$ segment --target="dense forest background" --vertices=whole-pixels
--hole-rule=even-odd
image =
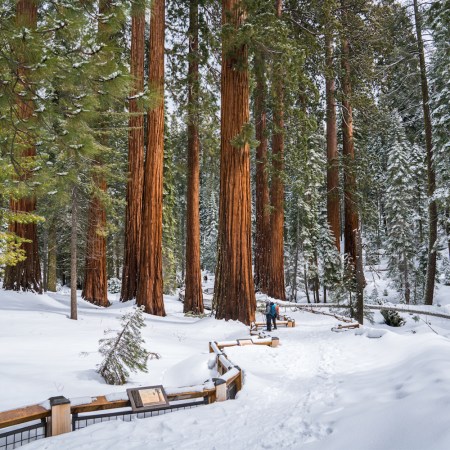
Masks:
[[[122,300],[136,299],[150,313],[164,315],[162,296],[186,288],[185,311],[203,312],[200,269],[216,274],[214,304],[218,317],[249,322],[254,317],[256,289],[277,299],[350,302],[352,315],[362,321],[364,301],[378,302],[382,293],[365,291],[365,271],[387,270],[400,302],[432,304],[437,281],[450,282],[450,153],[449,149],[450,55],[450,2],[331,0],[222,0],[85,1],[3,0],[0,6],[0,253],[4,289],[55,291],[58,284],[71,284],[74,300],[71,317],[76,318],[76,289],[82,289],[84,299],[107,307],[107,288],[121,290]]]

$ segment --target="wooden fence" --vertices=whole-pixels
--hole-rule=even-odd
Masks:
[[[274,347],[278,346],[279,340],[275,337],[260,339],[250,337],[231,341],[209,342],[209,351],[215,354],[216,359],[215,364],[218,377],[208,381],[201,385],[177,388],[169,388],[165,389],[169,401],[169,405],[150,411],[138,413],[131,410],[131,404],[126,392],[87,398],[70,400],[61,396],[52,398],[41,404],[32,405],[0,413],[0,450],[8,450],[16,448],[38,439],[57,435],[73,431],[95,423],[117,419],[130,420],[134,417],[146,417],[163,414],[176,410],[196,407],[201,405],[233,399],[242,388],[244,375],[241,369],[230,361],[223,348],[235,346],[262,345]],[[92,414],[101,411],[101,414]]]

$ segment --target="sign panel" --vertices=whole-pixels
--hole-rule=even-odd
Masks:
[[[131,404],[132,410],[135,412],[140,412],[149,410],[156,409],[163,406],[167,406],[169,403],[167,396],[162,385],[157,385],[131,389],[127,389],[127,393]]]

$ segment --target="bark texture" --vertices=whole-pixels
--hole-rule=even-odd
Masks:
[[[285,300],[284,259],[284,151],[284,95],[283,76],[281,64],[275,63],[274,74],[274,107],[273,116],[274,128],[272,142],[273,177],[272,175],[270,194],[271,206],[270,227],[271,231],[270,238],[270,251],[269,272],[268,295],[274,298]],[[276,11],[277,17],[281,18],[282,8],[282,0],[276,0]]]
[[[133,87],[130,94],[129,107],[128,162],[127,204],[126,211],[123,272],[122,277],[121,301],[127,301],[136,297],[138,277],[138,271],[140,251],[140,232],[142,212],[142,199],[144,172],[144,115],[142,110],[139,106],[135,97],[144,90],[145,18],[145,9],[133,10],[132,23],[131,50],[130,73],[133,79]]]
[[[106,224],[106,213],[104,205],[98,195],[93,194],[89,204],[88,219],[84,282],[82,294],[82,298],[94,304],[105,307],[109,305],[107,297],[107,282],[106,259],[106,238],[105,234]],[[95,182],[99,190],[106,192],[106,182],[101,176],[95,175]]]
[[[106,210],[98,192],[106,193],[107,187],[106,181],[101,174],[94,172],[93,179],[97,192],[93,193],[89,203],[87,236],[86,243],[86,249],[84,281],[82,293],[82,298],[94,304],[105,307],[109,305],[107,297],[107,266],[106,243]],[[110,39],[106,32],[107,28],[107,23],[99,20],[98,29],[98,41]],[[99,11],[100,15],[105,16],[110,12],[111,6],[111,0],[101,0],[99,3]],[[98,167],[102,165],[100,157],[94,164]]]
[[[198,0],[190,0],[190,24],[189,35],[188,104],[189,119],[188,126],[188,173],[187,196],[186,242],[186,264],[184,312],[204,313],[200,260],[200,229],[199,206],[199,189],[200,185],[199,178],[200,165],[199,160],[199,138],[198,119],[199,97],[198,28]]]
[[[326,129],[327,151],[327,216],[329,225],[334,237],[337,250],[340,251],[340,207],[339,184],[339,166],[337,138],[336,110],[335,95],[335,82],[333,64],[333,39],[331,30],[327,28],[325,34],[325,67],[326,89]]]
[[[9,226],[9,231],[20,237],[29,241],[22,244],[26,259],[13,266],[6,266],[3,287],[8,290],[29,290],[40,293],[42,292],[41,272],[38,249],[37,228],[36,223],[22,224],[13,221]],[[27,82],[27,59],[26,48],[19,48],[17,57],[19,62],[16,103],[17,107],[17,117],[19,121],[27,121],[33,116],[34,108],[32,91]],[[32,0],[18,0],[16,6],[16,24],[33,30],[37,24],[37,3]],[[16,143],[21,146],[20,158],[36,158],[36,149],[29,134],[22,132],[18,129]],[[11,211],[17,213],[33,213],[36,209],[36,200],[33,196],[15,200],[11,199],[10,204]],[[25,167],[18,178],[23,181],[29,179],[33,174]]]
[[[363,323],[363,291],[365,284],[364,274],[362,268],[362,261],[359,222],[359,217],[357,205],[355,166],[355,153],[353,135],[353,117],[351,101],[352,92],[350,66],[350,53],[349,42],[344,32],[344,36],[342,39],[342,69],[343,73],[342,82],[343,95],[342,106],[343,109],[342,116],[344,170],[344,232],[345,246],[344,250],[347,258],[347,268],[351,274],[352,282],[355,286],[357,303],[356,305],[355,318],[361,323]],[[348,27],[346,16],[347,12],[344,12],[344,30]],[[346,6],[343,1],[344,8]]]
[[[78,234],[77,230],[78,224],[78,188],[75,184],[72,188],[72,197],[71,230],[71,248],[70,277],[71,299],[71,313],[70,318],[73,320],[77,320],[77,242]]]
[[[149,87],[155,90],[159,96],[158,105],[153,109],[148,111],[148,142],[144,173],[143,202],[142,217],[140,263],[138,276],[137,305],[143,305],[147,313],[161,316],[165,316],[165,312],[163,300],[162,247],[162,217],[163,183],[164,124],[164,48],[165,26],[165,0],[154,0],[152,4],[150,22],[149,65]]]
[[[246,45],[237,45],[232,43],[233,36],[228,35],[222,51],[221,94],[221,146],[218,257],[215,282],[214,303],[216,310],[216,319],[237,320],[247,324],[254,320],[256,307],[252,269],[251,244],[251,210],[249,145],[244,137],[249,121],[248,53]],[[245,19],[245,13],[239,0],[222,0],[222,25],[231,25],[237,30]]]
[[[270,204],[268,178],[267,163],[267,155],[268,143],[266,133],[267,116],[266,111],[266,97],[267,91],[265,79],[265,65],[264,58],[259,52],[255,57],[255,76],[256,80],[255,99],[255,118],[256,138],[259,142],[256,152],[256,227],[255,244],[254,267],[255,272],[254,277],[256,289],[264,293],[268,292],[268,266],[270,262],[269,255],[270,248],[269,244],[270,234]]]
[[[425,292],[425,304],[429,305],[433,304],[434,293],[436,274],[436,268],[437,250],[436,246],[437,236],[437,226],[438,220],[436,200],[434,198],[434,194],[436,186],[436,176],[433,164],[433,153],[431,117],[429,103],[429,94],[424,52],[424,48],[422,34],[422,23],[417,0],[414,0],[414,11],[418,50],[421,80],[422,100],[425,134],[427,173],[428,214],[429,223],[428,234],[428,253],[427,270]]]

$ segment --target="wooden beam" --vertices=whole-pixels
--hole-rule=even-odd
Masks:
[[[25,407],[19,408],[12,410],[0,412],[0,429],[34,420],[50,417],[51,412],[40,405],[31,405]]]

